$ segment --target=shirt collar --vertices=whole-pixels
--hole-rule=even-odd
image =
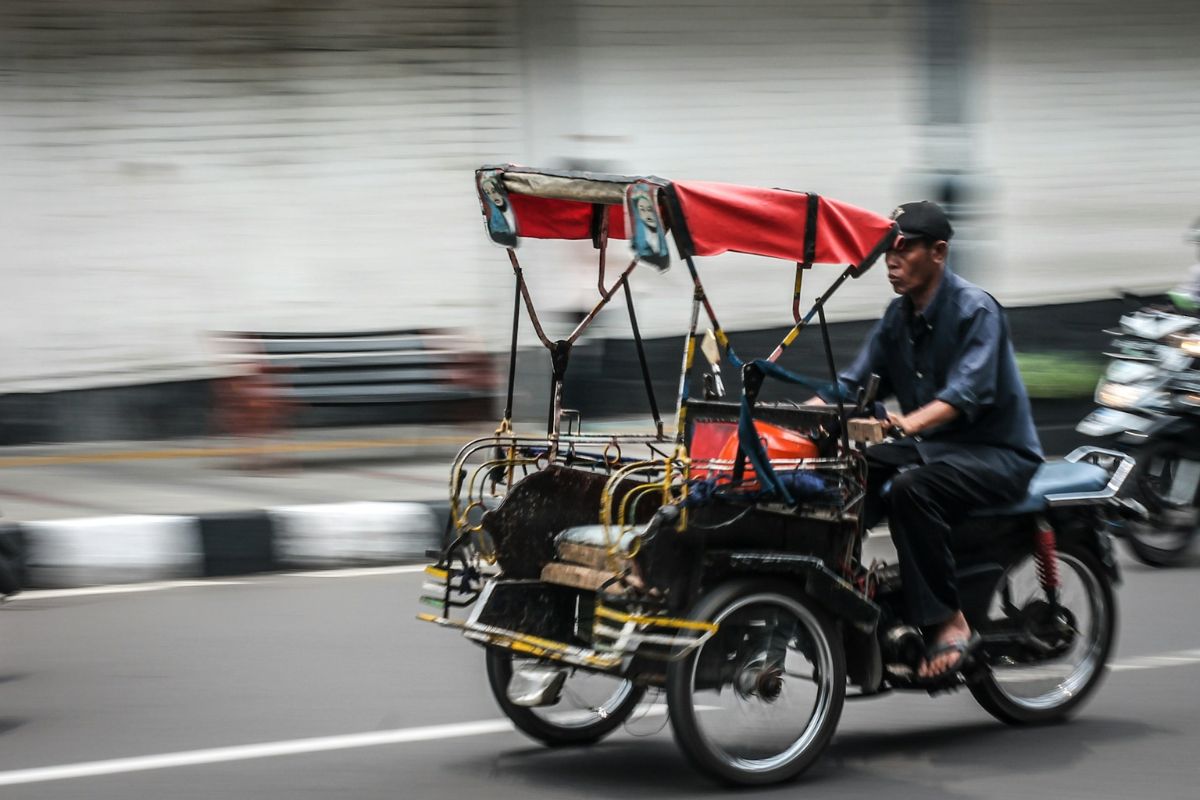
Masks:
[[[919,314],[925,321],[927,325],[931,326],[943,307],[949,302],[946,298],[953,291],[950,285],[957,280],[949,268],[945,266],[941,278],[932,298],[924,311]],[[905,296],[904,301],[908,319],[915,320],[918,315],[910,298]]]

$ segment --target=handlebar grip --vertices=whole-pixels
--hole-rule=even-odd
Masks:
[[[855,413],[860,415],[865,413],[873,407],[880,381],[879,375],[872,373],[864,386],[860,387],[857,396],[857,402],[855,408]]]
[[[869,377],[866,386],[864,407],[868,406],[874,402],[877,394],[880,382],[880,375],[873,373]]]

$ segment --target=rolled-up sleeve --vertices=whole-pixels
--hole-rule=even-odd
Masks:
[[[1006,347],[1000,312],[997,308],[981,305],[968,320],[943,388],[936,394],[936,398],[954,406],[970,423],[979,417],[980,412],[995,403],[1001,347]]]

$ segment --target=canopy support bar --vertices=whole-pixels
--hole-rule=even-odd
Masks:
[[[839,386],[838,376],[832,352],[831,342],[823,306],[818,306],[817,311],[823,339],[825,353],[831,377],[832,382],[835,387]],[[842,391],[836,391],[842,444],[844,452],[849,452],[848,429],[844,400]]]
[[[823,295],[814,302],[813,306],[805,316],[796,323],[766,360],[773,363],[777,361],[783,354],[787,347],[793,343],[802,329],[810,322],[813,316],[819,314],[823,317],[823,307],[825,303],[840,287],[847,279],[853,276],[856,267],[852,265],[845,269],[841,275],[830,286]],[[833,379],[836,381],[836,374]]]
[[[599,294],[603,298],[606,292],[604,284],[606,268],[606,254],[609,230],[607,206],[593,205],[594,218],[598,217],[594,242],[599,254],[599,268],[597,286]]]
[[[552,362],[551,395],[548,429],[551,440],[550,455],[556,454],[559,435],[563,383],[571,349],[583,332],[620,289],[625,289],[643,373],[659,435],[662,436],[662,425],[652,390],[628,283],[630,275],[639,262],[635,257],[608,290],[603,288],[603,270],[605,259],[605,248],[600,249],[601,278],[599,283],[601,298],[565,340],[551,341],[541,325],[518,259],[513,248],[507,250],[516,280],[516,290],[506,407],[504,421],[510,423],[514,396],[516,351],[520,306],[523,301],[538,338],[550,353]],[[607,244],[607,216],[605,214],[597,240],[598,244]]]
[[[551,386],[551,399],[547,427],[547,432],[551,439],[549,453],[551,460],[555,457],[559,440],[562,403],[562,391],[572,345],[569,341],[559,340],[554,343],[550,350],[552,367]]]
[[[633,335],[645,387],[652,415],[658,436],[661,438],[663,434],[663,427],[653,387],[642,340],[637,320],[630,284],[627,280],[623,286]]]
[[[801,319],[800,306],[804,276],[804,272],[811,268],[811,264],[806,264],[802,262],[798,262],[796,268],[792,309],[794,322],[800,323]]]
[[[514,288],[514,299],[511,342],[510,347],[506,404],[502,423],[502,427],[511,428],[513,408],[518,339],[521,298],[521,286],[523,282],[523,277],[519,266],[515,269],[516,277],[516,284]]]
[[[602,292],[600,300],[576,327],[566,341],[573,344],[599,313],[608,303],[615,294],[627,281],[631,273],[638,263],[637,259],[633,259],[611,288]]]
[[[548,350],[553,350],[556,344],[546,335],[538,317],[520,266],[514,250],[508,249],[511,264],[516,275],[520,294],[523,299],[531,322],[539,339]],[[601,298],[567,338],[567,342],[573,344],[626,281],[638,262],[635,257],[610,289],[602,291]]]
[[[526,284],[523,277],[523,273],[514,250],[510,247],[507,251],[513,270],[516,275],[520,294],[524,301],[531,322],[539,339],[547,349],[552,349],[554,345],[546,335],[540,323]]]
[[[676,453],[682,452],[685,445],[686,435],[686,420],[689,390],[689,376],[694,360],[697,336],[696,331],[699,318],[699,312],[703,298],[703,289],[697,284],[694,294],[689,329],[686,337],[677,399],[676,422]]]

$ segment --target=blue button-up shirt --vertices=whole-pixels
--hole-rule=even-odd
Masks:
[[[954,406],[960,414],[951,422],[926,430],[912,440],[924,462],[952,462],[965,469],[983,465],[1012,478],[1022,492],[1043,455],[1032,417],[1029,399],[1018,371],[1003,310],[988,293],[946,269],[926,310],[917,313],[909,297],[901,296],[891,302],[852,365],[839,376],[844,386],[853,389],[865,384],[871,373],[880,375],[879,400],[893,395],[906,415],[937,399]]]

